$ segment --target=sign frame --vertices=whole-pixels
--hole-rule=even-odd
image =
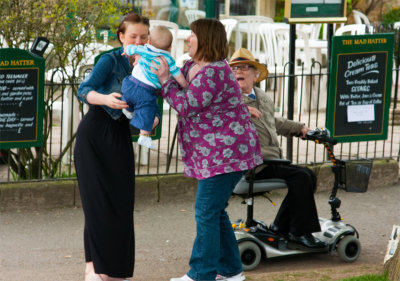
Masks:
[[[18,70],[29,70],[31,74],[34,73],[35,75],[32,87],[34,87],[36,100],[33,99],[34,107],[36,110],[33,121],[34,123],[31,130],[34,130],[34,134],[27,139],[22,137],[20,138],[15,137],[10,139],[6,138],[0,136],[0,149],[39,147],[43,146],[43,134],[44,102],[44,87],[45,65],[45,59],[25,50],[13,48],[5,48],[0,50],[1,55],[0,64],[0,70],[5,72],[5,78],[7,78],[7,72],[18,72]],[[8,97],[7,92],[11,94],[14,88],[10,88],[7,84],[11,85],[12,79],[2,84],[3,89],[0,94],[0,97]],[[19,107],[22,107],[26,94],[30,91],[26,90],[25,92],[18,91],[18,94],[21,95],[21,99]],[[21,118],[27,118],[24,114],[14,112],[14,118],[19,119],[19,124],[22,124]],[[24,82],[17,79],[13,82],[24,84]],[[24,131],[23,127],[26,127],[26,123],[25,126],[20,127],[20,131]],[[29,74],[24,73],[29,78]]]
[[[331,136],[339,142],[355,142],[387,139],[388,131],[389,111],[391,99],[391,90],[393,61],[394,33],[383,33],[379,34],[334,36],[332,40],[332,49],[326,117],[326,127],[331,131]],[[349,120],[349,107],[351,107],[352,115],[359,114],[364,121],[356,120]],[[373,103],[374,115],[366,108]],[[365,111],[361,112],[355,105],[365,106]]]
[[[342,23],[347,21],[347,15],[346,17],[347,9],[346,0],[285,0],[285,11],[284,16],[286,21],[291,24],[294,23]],[[326,6],[331,4],[331,7]]]

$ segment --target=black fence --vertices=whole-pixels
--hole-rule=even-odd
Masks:
[[[76,130],[82,117],[88,108],[76,99],[76,93],[80,80],[73,83],[69,82],[60,75],[51,75],[46,83],[45,88],[44,145],[41,147],[25,149],[9,149],[0,151],[0,182],[5,182],[43,179],[76,178],[73,162],[73,152]],[[328,92],[328,69],[325,63],[314,62],[310,67],[298,67],[294,76],[295,80],[294,113],[293,120],[303,122],[311,129],[325,125],[326,111],[326,104]],[[155,141],[156,149],[150,150],[140,147],[134,142],[136,165],[136,175],[155,175],[183,173],[183,166],[177,140],[177,116],[175,111],[164,102],[161,139]],[[392,79],[390,114],[387,140],[345,143],[335,146],[335,154],[340,159],[362,158],[385,159],[399,159],[400,153],[400,111],[397,104],[400,87],[399,80],[399,68],[398,51],[396,49]],[[293,163],[301,164],[310,163],[320,163],[328,161],[323,146],[296,138],[293,139],[293,144],[288,147],[287,139],[282,137],[280,140],[285,158],[288,154],[293,155],[292,159]],[[270,94],[276,104],[276,114],[287,118],[288,90],[289,77],[285,68],[279,72],[277,67],[269,67],[269,77],[260,86]]]

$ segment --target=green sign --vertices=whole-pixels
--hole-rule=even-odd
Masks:
[[[290,0],[285,2],[285,17],[289,23],[323,22],[325,23],[330,22],[347,22],[346,11],[346,0]]]
[[[157,97],[157,102],[160,114],[160,121],[158,126],[151,132],[150,137],[154,140],[160,139],[161,138],[162,126],[163,106],[163,100],[161,97]],[[132,141],[136,142],[139,138],[140,130],[130,125],[130,129],[132,137]],[[94,62],[97,63],[100,57],[104,54],[112,52],[112,51],[120,49],[122,47],[119,47],[103,52],[102,53],[95,57]]]
[[[44,87],[45,59],[32,54],[25,50],[7,48],[5,49],[0,49],[0,149],[35,147],[42,147],[43,139],[43,124],[44,102]]]
[[[372,34],[374,35],[344,36],[333,36],[329,89],[327,108],[326,125],[333,137],[339,142],[348,142],[378,140],[383,140],[387,138],[388,116],[390,104],[392,71],[394,38],[394,34]]]

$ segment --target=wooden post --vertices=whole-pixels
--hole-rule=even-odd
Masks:
[[[388,280],[393,281],[399,281],[400,279],[400,248],[399,244],[400,226],[394,224],[393,228],[389,241],[387,249],[387,252],[384,261],[384,266],[385,272],[388,272]]]
[[[399,281],[400,279],[400,247],[397,247],[397,249],[394,255],[384,264],[385,272],[388,272],[388,280],[393,281]]]

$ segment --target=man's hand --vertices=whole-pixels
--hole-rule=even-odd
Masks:
[[[301,138],[305,138],[307,133],[308,132],[312,130],[309,128],[304,124],[301,129]]]
[[[260,118],[262,115],[262,113],[256,108],[249,106],[248,105],[248,109],[250,113],[252,118]]]

